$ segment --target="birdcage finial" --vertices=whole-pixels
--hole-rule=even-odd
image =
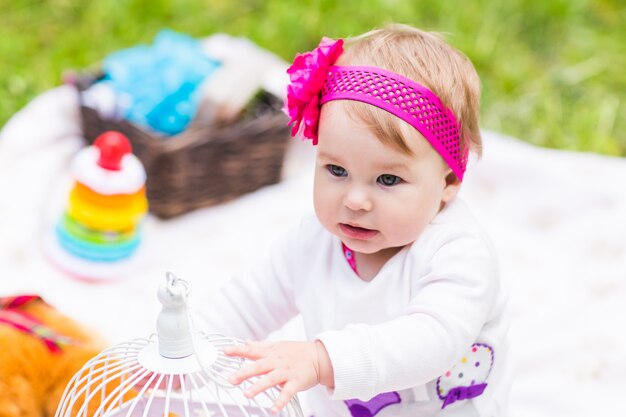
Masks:
[[[163,357],[176,359],[189,356],[194,352],[192,336],[189,321],[187,309],[187,296],[189,292],[189,286],[187,282],[178,278],[172,272],[167,272],[165,282],[159,286],[157,294],[158,298],[162,305],[162,308],[157,318],[157,331],[159,352]]]

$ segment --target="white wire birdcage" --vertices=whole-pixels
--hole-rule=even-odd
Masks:
[[[84,367],[76,373],[67,386],[54,417],[261,417],[275,415],[269,410],[280,392],[279,387],[274,387],[250,399],[242,394],[254,382],[256,377],[237,385],[228,383],[228,377],[242,366],[244,359],[226,356],[222,351],[225,346],[244,343],[238,339],[217,334],[193,333],[186,304],[189,288],[186,282],[167,272],[165,284],[159,286],[158,297],[163,306],[157,318],[157,332],[146,339],[141,338],[117,345],[105,350],[86,363]],[[303,417],[297,396],[277,415],[284,417]]]

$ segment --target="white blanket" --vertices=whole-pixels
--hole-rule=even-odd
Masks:
[[[512,329],[511,336],[515,373],[511,401],[512,417],[577,417],[601,415],[626,416],[626,406],[623,401],[626,384],[626,334],[623,323],[626,312],[626,160],[595,155],[540,149],[491,132],[484,132],[485,154],[480,162],[472,161],[461,193],[492,236],[500,255],[503,275],[511,282]],[[204,209],[165,222],[148,215],[143,232],[144,240],[139,264],[128,279],[96,284],[72,279],[55,268],[45,257],[40,244],[65,203],[71,182],[67,163],[81,145],[76,96],[69,87],[59,87],[40,96],[21,111],[0,131],[0,296],[28,292],[38,293],[59,309],[101,332],[112,344],[153,333],[157,309],[156,290],[168,269],[192,284],[191,305],[199,292],[213,291],[229,277],[261,259],[272,240],[312,210],[312,146],[294,140],[287,157],[283,181],[223,205]],[[295,320],[274,337],[299,337],[299,323]]]

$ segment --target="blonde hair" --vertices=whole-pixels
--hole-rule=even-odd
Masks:
[[[441,35],[433,32],[428,32],[404,25],[394,24],[381,29],[371,31],[357,37],[346,39],[344,52],[337,61],[336,65],[358,65],[379,67],[402,75],[426,87],[436,94],[445,106],[451,109],[461,125],[460,139],[462,149],[468,149],[481,156],[482,146],[479,125],[480,81],[475,69],[469,59],[462,53],[446,43]],[[365,124],[383,143],[390,145],[408,154],[411,153],[405,141],[407,136],[420,134],[414,129],[397,117],[379,108],[361,102],[346,100],[344,107],[351,117],[355,117]]]

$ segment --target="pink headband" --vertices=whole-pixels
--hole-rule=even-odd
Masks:
[[[289,123],[292,127],[292,136],[296,136],[303,123],[303,135],[313,140],[313,145],[317,144],[317,130],[321,105],[332,100],[352,100],[364,102],[387,111],[408,123],[422,134],[442,157],[459,179],[463,179],[469,153],[462,149],[460,142],[459,125],[452,111],[444,106],[436,95],[425,87],[401,75],[375,67],[357,66],[332,66],[343,51],[343,39],[335,41],[324,37],[319,46],[311,52],[297,55],[291,67],[287,70],[291,81],[287,89],[287,100],[284,110],[291,119]]]

